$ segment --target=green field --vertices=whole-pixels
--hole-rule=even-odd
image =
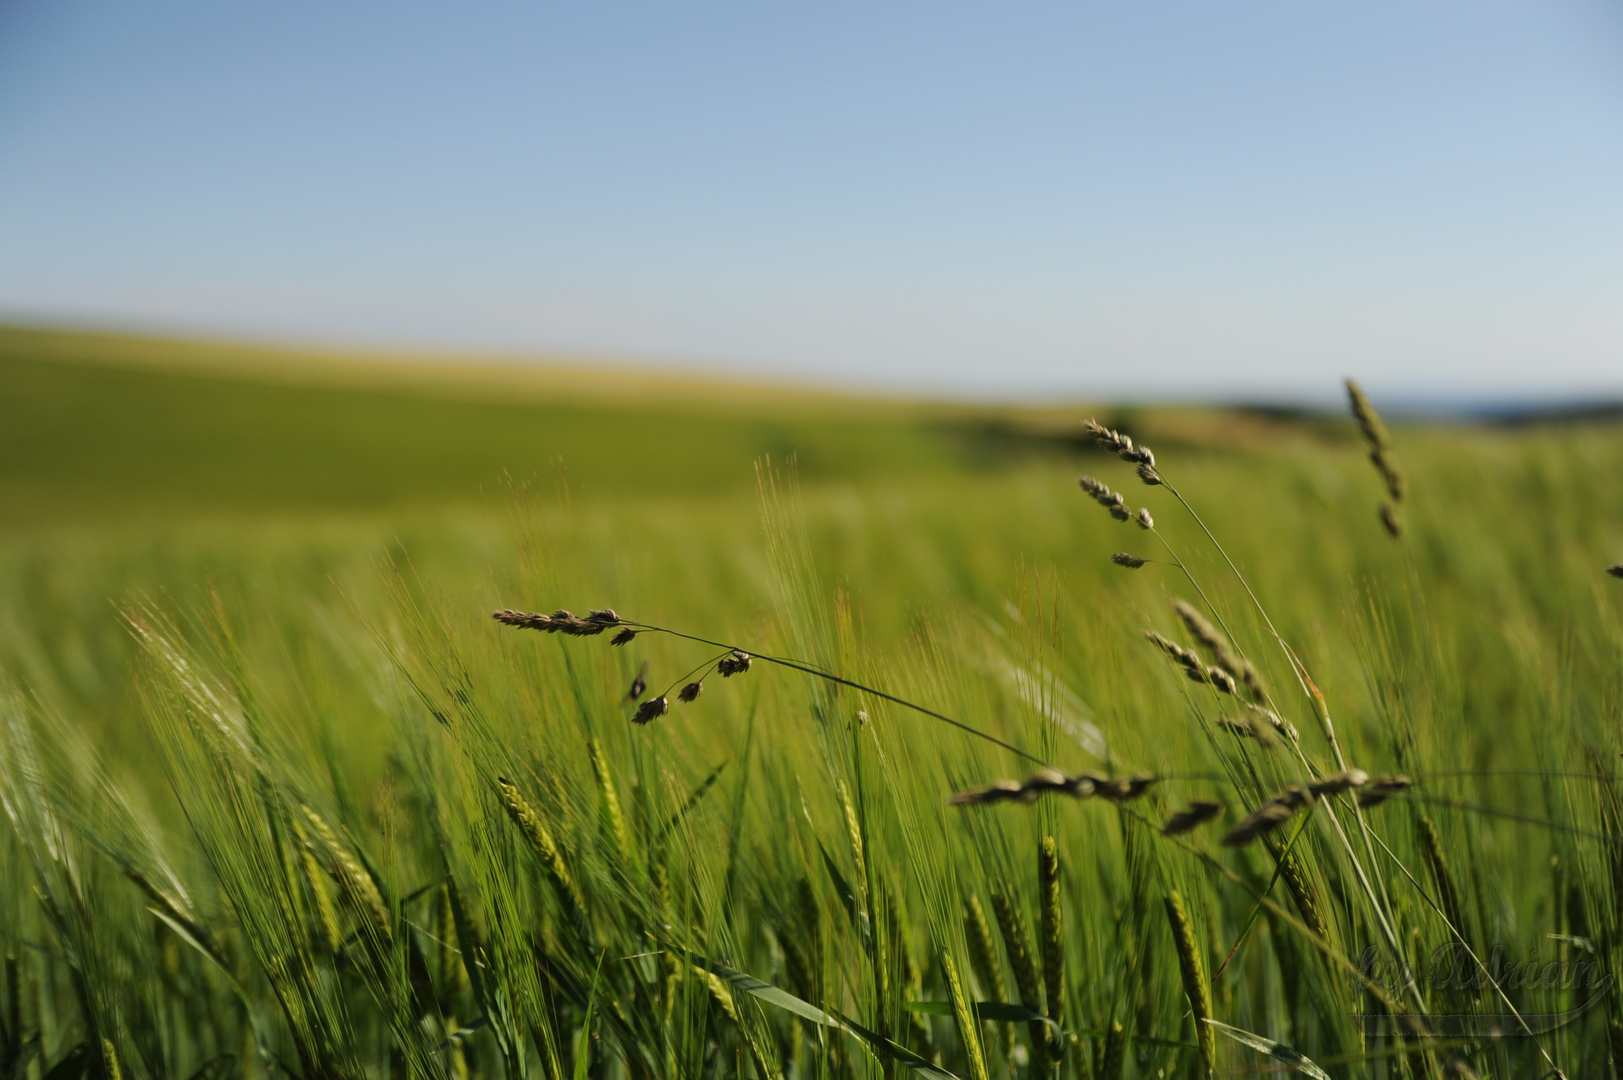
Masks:
[[[1336,1077],[1611,1077],[1623,1050],[1623,793],[1623,579],[1623,429],[1598,424],[1518,429],[1393,425],[1407,531],[1394,542],[1375,515],[1385,494],[1351,420],[1165,407],[1098,411],[1145,445],[1191,508],[1079,436],[1090,408],[982,409],[583,369],[357,358],[14,329],[0,331],[0,800],[9,822],[0,833],[0,1080],[442,1077],[1179,1077],[1313,1072]],[[499,625],[492,611],[611,608],[641,629],[629,643]],[[1073,791],[959,807],[948,797],[1005,778],[1058,784]],[[1077,488],[1089,473],[1154,515],[1155,532],[1117,521]],[[1222,625],[1232,656],[1202,646],[1171,606],[1182,599]],[[1220,843],[1245,816],[1273,802],[1284,821],[1244,845]],[[1171,838],[1160,826],[1196,799],[1219,805],[1221,817]],[[639,726],[627,690],[640,674],[669,711]],[[1255,667],[1263,693],[1224,692],[1221,663]],[[1143,636],[1148,629],[1192,651],[1200,682]],[[756,656],[746,673],[714,674],[724,645]],[[1365,808],[1381,776],[1414,781]],[[1110,783],[1138,774],[1156,782],[1115,799]],[[1135,570],[1111,564],[1115,551],[1154,560]],[[1333,791],[1345,765],[1371,782]]]

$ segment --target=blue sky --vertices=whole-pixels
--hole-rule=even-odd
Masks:
[[[1456,3],[1164,0],[1106,3],[630,3],[116,0],[0,0],[0,316],[289,340],[580,353],[946,395],[1322,398],[1349,372],[1387,397],[1501,398],[1623,394],[1623,6],[1591,0]]]

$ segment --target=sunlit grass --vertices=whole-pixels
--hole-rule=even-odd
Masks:
[[[1376,520],[1381,488],[1345,421],[1290,425],[1221,414],[1140,413],[1138,432],[1217,537],[1326,701],[1347,764],[1416,783],[1363,815],[1341,794],[1247,847],[1221,848],[1223,831],[1288,784],[1340,768],[1310,696],[1226,561],[1163,488],[1144,487],[1122,461],[1049,447],[975,458],[927,419],[796,420],[823,442],[824,466],[793,469],[735,418],[681,414],[678,435],[645,438],[634,410],[511,404],[580,434],[561,471],[540,450],[518,482],[519,444],[478,434],[494,406],[370,390],[287,386],[140,370],[55,367],[18,359],[4,376],[56,402],[6,476],[35,516],[0,540],[0,659],[8,675],[0,786],[11,822],[0,843],[0,933],[13,977],[0,988],[0,1074],[126,1076],[845,1076],[938,1068],[959,1076],[1196,1076],[1201,1062],[1184,975],[1193,959],[1213,983],[1206,1007],[1222,1025],[1291,1045],[1335,1076],[1439,1076],[1460,1058],[1481,1076],[1606,1075],[1618,1009],[1612,996],[1532,1039],[1509,1026],[1584,1005],[1590,992],[1540,982],[1552,960],[1620,968],[1623,807],[1612,792],[1623,727],[1623,585],[1602,572],[1623,557],[1623,435],[1605,427],[1521,433],[1399,427],[1393,438],[1409,483],[1401,545]],[[823,669],[950,717],[1071,774],[1161,776],[1143,797],[951,807],[952,792],[1034,772],[1033,762],[894,701],[761,661],[638,728],[626,692],[641,673],[653,694],[682,685],[725,650],[666,634],[549,636],[492,622],[492,610],[593,609]],[[1146,507],[1302,739],[1270,750],[1218,727],[1240,704],[1183,676],[1141,631],[1195,644],[1170,602],[1199,596],[1149,532],[1114,521],[1075,486],[1084,470]],[[101,470],[119,427],[74,462],[73,395],[107,425],[121,400],[192,426],[130,452],[144,466],[116,479]],[[1428,1016],[1489,1015],[1503,1037],[1423,1020],[1438,1042],[1380,1039],[1353,1016],[1396,1005]],[[1500,948],[1502,990],[1433,980],[1428,962],[1456,933],[1487,961]],[[1169,840],[1155,830],[1194,798],[1223,803],[1224,818]],[[353,453],[258,456],[246,443],[290,447],[284,424],[319,417],[306,443]],[[1213,1043],[1219,1072],[1270,1063],[1236,1036]],[[1166,899],[1176,892],[1198,957],[1179,954]],[[1415,986],[1383,976],[1397,956],[1416,968]],[[1044,837],[1054,837],[1058,878],[1039,870]],[[1159,561],[1128,570],[1109,561],[1122,550]],[[1374,988],[1350,974],[1373,948]],[[1274,871],[1291,838],[1295,877]]]

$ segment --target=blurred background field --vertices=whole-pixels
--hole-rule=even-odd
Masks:
[[[245,1076],[270,1070],[233,1006],[205,1016],[165,1012],[164,993],[210,982],[209,964],[187,952],[165,992],[145,984],[139,959],[153,942],[141,894],[104,855],[170,868],[245,980],[268,1046],[292,1058],[308,1049],[282,1022],[197,831],[212,803],[185,770],[165,687],[217,679],[254,699],[283,798],[317,804],[369,858],[392,906],[437,874],[431,791],[472,808],[467,844],[499,844],[502,870],[558,968],[540,999],[513,981],[515,1011],[542,1002],[561,1058],[591,1061],[596,1075],[729,1075],[729,1054],[767,1054],[743,1069],[811,1076],[864,1068],[762,1005],[731,1027],[714,994],[681,1000],[631,970],[608,974],[599,1004],[633,1018],[589,1020],[591,951],[569,937],[567,905],[511,844],[475,832],[506,823],[481,771],[519,775],[575,865],[600,945],[633,955],[658,902],[690,904],[693,939],[747,972],[837,1004],[961,1076],[975,1071],[946,1017],[919,1026],[895,1008],[904,999],[943,1002],[962,896],[1005,890],[1035,906],[1031,853],[1040,834],[1057,835],[1065,865],[1067,1023],[1079,1033],[1059,1072],[1088,1077],[1113,1022],[1133,1040],[1127,1075],[1194,1074],[1193,1037],[1159,905],[1167,887],[1190,897],[1213,971],[1248,916],[1250,901],[1164,844],[1147,856],[1127,820],[1097,801],[966,811],[943,805],[952,789],[1026,771],[1029,763],[909,713],[829,693],[803,677],[760,665],[643,729],[629,725],[624,689],[644,665],[655,692],[707,657],[701,648],[647,634],[625,649],[497,627],[491,610],[614,607],[626,617],[817,661],[956,716],[1072,771],[1206,774],[1230,759],[1282,777],[1280,757],[1212,741],[1218,703],[1193,694],[1140,634],[1177,629],[1167,601],[1192,594],[1173,566],[1114,567],[1112,551],[1164,559],[1141,530],[1114,522],[1076,489],[1077,474],[1094,473],[1152,511],[1249,654],[1259,656],[1316,762],[1329,761],[1322,735],[1234,578],[1171,499],[1080,438],[1080,420],[1095,413],[1151,446],[1224,544],[1330,701],[1354,763],[1422,777],[1421,797],[1495,807],[1557,824],[1554,828],[1419,802],[1376,810],[1387,844],[1421,874],[1415,817],[1435,815],[1459,877],[1472,940],[1561,951],[1552,933],[1618,949],[1609,863],[1587,835],[1611,827],[1591,783],[1555,776],[1616,761],[1623,698],[1623,596],[1601,569],[1623,551],[1623,432],[1611,425],[1394,424],[1410,485],[1405,542],[1394,544],[1374,515],[1381,491],[1351,421],[1337,415],[1217,408],[987,407],[853,397],[755,384],[348,357],[14,329],[0,333],[1,659],[49,759],[39,791],[76,830],[77,867],[50,888],[99,889],[83,919],[80,968],[105,964],[103,995],[84,1007],[135,1074],[186,1077],[224,1052]],[[1346,1020],[1358,997],[1326,967],[1290,984],[1302,948],[1279,923],[1216,987],[1224,1018],[1329,1059],[1333,1075],[1399,1075]],[[414,1038],[408,1070],[510,1070],[507,1044],[470,1031],[451,1060],[443,1039],[477,1012],[454,954],[431,965],[439,1018],[410,1036],[367,996],[390,978],[306,942],[311,963],[334,965],[340,1039],[374,1072]],[[901,955],[883,994],[824,861],[860,872],[842,838],[841,798],[863,816],[873,889],[890,897]],[[36,1068],[62,1060],[87,1034],[53,950],[22,955],[38,983],[19,1014],[42,1036]],[[1337,947],[1352,956],[1378,939],[1330,833],[1303,841]],[[826,937],[826,980],[793,970],[789,894],[808,887]],[[1606,1067],[1608,1008],[1541,1041],[1586,1076]],[[1436,1052],[1508,1076],[1540,1059],[1527,1042],[1475,1041]],[[432,768],[412,756],[432,701],[493,741],[458,735]],[[1419,957],[1450,935],[1394,877],[1391,910]],[[131,632],[129,616],[172,630],[194,666],[175,669]],[[992,1069],[1037,1075],[1031,1050],[985,1028]],[[15,888],[7,894],[7,941],[40,941],[41,916]],[[596,759],[617,779],[633,839],[599,815]],[[1214,787],[1193,779],[1159,785],[1141,809],[1153,818]],[[469,899],[497,950],[499,899]],[[688,1017],[683,1026],[635,1016],[656,1005]],[[677,837],[659,828],[705,791]],[[110,784],[135,808],[114,812],[97,800]],[[985,973],[964,976],[981,1000],[996,999]],[[451,930],[421,922],[424,950]],[[1525,1009],[1567,1000],[1529,989]],[[1224,790],[1233,815],[1253,797]],[[219,617],[237,644],[220,651]]]

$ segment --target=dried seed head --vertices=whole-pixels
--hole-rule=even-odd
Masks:
[[[1168,836],[1179,835],[1220,816],[1224,812],[1221,803],[1207,800],[1193,800],[1182,810],[1177,812],[1171,816],[1161,830],[1162,835]]]
[[[1380,417],[1356,383],[1350,378],[1345,381],[1351,409],[1369,449],[1369,458],[1381,476],[1393,503],[1401,502],[1404,496],[1404,481],[1393,456],[1390,437]]]
[[[1363,770],[1356,768],[1350,768],[1342,772],[1325,777],[1309,786],[1310,793],[1316,798],[1320,798],[1341,793],[1347,790],[1364,786],[1369,780],[1368,774]]]
[[[607,624],[584,619],[577,619],[567,622],[554,619],[554,626],[561,632],[570,636],[592,636],[600,634],[607,628]]]
[[[1413,785],[1414,781],[1409,776],[1386,774],[1368,783],[1360,793],[1359,808],[1368,809],[1376,807],[1394,795]]]
[[[591,609],[586,617],[588,621],[598,622],[607,625],[614,625],[623,621],[611,607],[603,609]]]
[[[1149,531],[1154,529],[1154,521],[1150,513],[1147,508],[1141,508],[1136,517],[1136,521],[1140,528],[1144,530]]]
[[[694,701],[699,697],[703,690],[703,684],[700,680],[685,685],[679,693],[679,700],[684,703],[690,703]]]
[[[1214,659],[1221,661],[1230,650],[1227,641],[1205,617],[1194,606],[1183,600],[1173,600],[1173,608],[1194,638],[1214,654]]]
[[[1619,578],[1623,578],[1623,563],[1607,566],[1605,571],[1608,575]]]
[[[1102,782],[1095,780],[1095,790],[1099,796],[1114,803],[1119,804],[1138,798],[1156,782],[1154,777],[1142,774],[1135,774],[1134,776],[1114,779]]]
[[[1266,688],[1254,667],[1238,653],[1231,643],[1192,605],[1180,599],[1173,602],[1174,609],[1190,632],[1211,654],[1218,667],[1232,677],[1229,686],[1236,680],[1243,682],[1257,702],[1267,698]],[[1224,691],[1233,694],[1233,688]]]
[[[740,650],[735,650],[717,664],[717,671],[725,678],[737,674],[741,674],[750,670],[751,662],[750,655]]]
[[[1239,737],[1252,738],[1268,749],[1272,749],[1277,743],[1274,730],[1258,716],[1219,717],[1214,723],[1219,727]]]
[[[1084,422],[1084,432],[1101,446],[1118,454],[1123,460],[1145,464],[1154,467],[1154,454],[1146,447],[1136,446],[1129,436],[1100,425],[1096,420],[1091,419]]]
[[[627,701],[635,701],[640,698],[645,691],[647,686],[645,677],[646,669],[646,664],[644,670],[639,672],[632,682],[628,691],[627,697]]]
[[[1344,382],[1349,398],[1350,408],[1366,440],[1372,447],[1389,445],[1389,437],[1381,419],[1357,383],[1348,377]]]
[[[618,647],[623,646],[631,642],[637,635],[637,631],[628,628],[624,628],[619,631],[611,641],[611,645]]]
[[[1294,811],[1294,806],[1275,800],[1265,804],[1235,825],[1220,841],[1224,847],[1237,847],[1244,846],[1263,834],[1276,828],[1290,817]]]
[[[1205,680],[1222,692],[1232,696],[1237,693],[1237,687],[1234,679],[1224,670],[1214,665],[1205,669]]]
[[[1302,784],[1293,784],[1287,787],[1274,797],[1273,801],[1289,807],[1293,809],[1300,806],[1310,804],[1315,800],[1315,794],[1309,786]]]
[[[632,722],[639,725],[645,725],[662,716],[668,711],[668,701],[666,697],[660,696],[643,702],[632,717]]]
[[[1048,788],[1056,788],[1064,786],[1069,780],[1061,770],[1046,766],[1035,771],[1027,780],[1027,787],[1038,786]]]
[[[1085,774],[1072,777],[1048,766],[1038,770],[1023,783],[1010,780],[1000,780],[984,787],[965,790],[954,794],[948,799],[951,805],[979,805],[1010,801],[1028,804],[1043,794],[1061,794],[1080,799],[1096,794],[1118,803],[1140,797],[1155,781],[1154,777],[1142,774],[1115,779]]]
[[[1017,781],[1005,779],[995,781],[985,787],[965,790],[954,794],[949,798],[949,805],[977,805],[994,803],[1016,798],[1022,794],[1023,786]]]
[[[1157,486],[1162,484],[1162,480],[1151,462],[1140,463],[1136,473],[1143,483],[1149,486]]]
[[[1083,774],[1069,779],[1064,792],[1072,798],[1085,799],[1095,794],[1097,787],[1097,779],[1087,774]]]
[[[1396,506],[1391,503],[1382,503],[1379,508],[1378,513],[1380,521],[1385,529],[1393,539],[1401,539],[1405,528],[1403,520]]]
[[[1189,679],[1194,682],[1212,685],[1215,689],[1232,696],[1236,694],[1236,682],[1230,675],[1219,667],[1205,665],[1195,653],[1182,647],[1153,631],[1145,631],[1145,636],[1181,666]]]
[[[543,614],[519,612],[511,609],[504,609],[493,613],[492,617],[497,621],[506,625],[522,628],[536,629],[545,631],[549,629],[551,620],[549,616]]]
[[[1170,658],[1182,666],[1193,681],[1205,682],[1205,670],[1198,656],[1154,631],[1145,630],[1145,637],[1159,648]]]
[[[1299,734],[1295,726],[1271,710],[1261,706],[1251,704],[1247,704],[1247,708],[1254,718],[1259,718],[1265,721],[1277,732],[1293,743],[1299,742]]]
[[[1135,569],[1143,567],[1146,563],[1146,559],[1137,557],[1125,552],[1116,552],[1111,557],[1111,561],[1115,564],[1126,568]]]
[[[1107,510],[1115,520],[1124,522],[1132,520],[1133,515],[1131,509],[1125,503],[1124,497],[1119,493],[1114,492],[1106,485],[1091,476],[1079,477],[1079,484],[1086,493]]]

